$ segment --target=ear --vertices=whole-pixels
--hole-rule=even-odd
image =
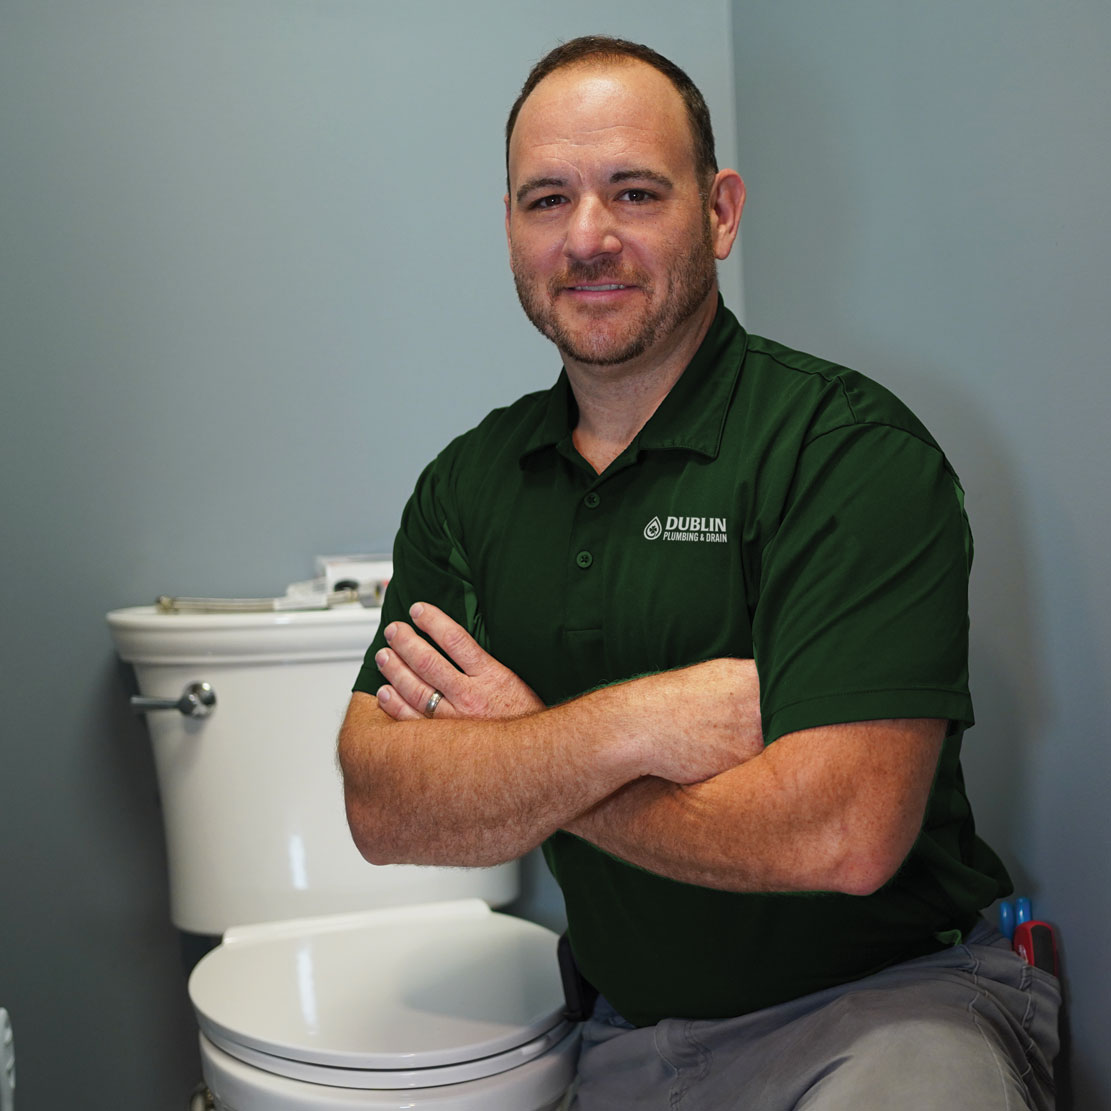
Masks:
[[[736,238],[746,197],[745,185],[739,174],[732,169],[723,169],[716,174],[710,191],[709,208],[711,235],[715,257],[722,261],[729,255]]]
[[[509,195],[507,192],[503,198],[505,209],[505,226],[507,245],[511,247],[510,222],[510,200]]]

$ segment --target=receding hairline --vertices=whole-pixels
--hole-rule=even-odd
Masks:
[[[512,122],[512,127],[507,136],[507,152],[522,111],[525,107],[551,80],[566,74],[594,72],[600,76],[619,69],[626,70],[636,68],[656,74],[673,94],[690,134],[692,150],[696,147],[695,135],[689,121],[687,109],[681,92],[667,75],[649,63],[632,56],[619,54],[611,56],[593,55],[587,57],[574,59],[545,74],[528,93],[518,106]]]
[[[659,73],[678,96],[687,125],[696,175],[710,179],[718,170],[709,110],[699,88],[682,69],[659,53],[641,45],[601,36],[587,36],[556,48],[534,65],[512,107],[507,121],[505,138],[506,184],[509,190],[509,156],[512,139],[521,110],[548,78],[564,71],[585,70],[606,71],[638,64]],[[579,46],[583,52],[558,60],[553,66],[549,64],[561,51]]]

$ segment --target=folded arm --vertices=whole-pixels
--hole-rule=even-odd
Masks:
[[[898,869],[919,833],[947,722],[933,719],[891,719],[819,727],[785,735],[753,759],[702,783],[684,786],[653,777],[627,785],[566,826],[569,831],[634,864],[683,882],[736,891],[836,891],[865,896],[883,885]]]
[[[887,882],[918,835],[945,730],[945,721],[902,719],[827,726],[786,735],[764,749],[759,731],[759,690],[753,661],[719,660],[611,686],[547,711],[521,680],[478,647],[467,633],[433,606],[414,607],[414,620],[458,665],[458,669],[403,623],[396,623],[377,662],[389,682],[374,696],[355,694],[340,743],[350,826],[362,853],[373,862],[492,864],[521,855],[561,827],[636,865],[684,882],[739,891],[834,890],[863,895]],[[434,688],[445,693],[431,722],[421,712]]]
[[[443,646],[449,645],[456,668],[404,623],[394,623],[376,662],[390,682],[375,695],[354,694],[338,741],[348,819],[356,845],[370,862],[490,865],[520,856],[627,784],[647,775],[687,783],[705,780],[753,755],[760,747],[757,677],[751,661],[717,660],[608,687],[556,707],[546,709],[522,681],[482,651],[467,634],[435,607],[414,608],[414,621]],[[433,721],[420,714],[434,688],[444,692]]]
[[[355,693],[339,737],[348,821],[357,847],[370,862],[490,866],[519,856],[638,775],[635,752],[623,743],[609,707],[592,716],[592,706],[578,707],[569,713],[547,712],[509,720],[395,721],[381,709],[373,695]]]

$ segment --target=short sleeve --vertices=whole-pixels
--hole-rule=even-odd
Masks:
[[[367,652],[353,689],[372,694],[385,682],[374,661],[375,653],[385,645],[384,628],[394,620],[409,621],[409,608],[417,601],[434,602],[482,643],[484,639],[477,610],[471,572],[459,540],[459,531],[446,496],[448,485],[445,475],[450,469],[442,454],[422,473],[404,510],[393,550],[393,573],[385,594],[379,628]]]
[[[833,429],[802,448],[776,533],[764,551],[753,629],[766,739],[770,742],[787,733],[820,725],[892,717],[939,717],[967,725],[973,722],[967,670],[968,615],[967,588],[972,546],[960,485],[938,447],[907,431],[884,425],[864,424]]]

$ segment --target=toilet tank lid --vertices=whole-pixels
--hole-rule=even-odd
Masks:
[[[557,935],[540,925],[493,911],[479,899],[232,929],[222,944],[201,960],[190,977],[189,992],[203,1029],[219,1038],[266,1054],[333,1067],[376,1070],[437,1068],[493,1056],[534,1041],[563,1022],[564,1001],[556,954]]]
[[[351,604],[322,610],[233,613],[163,613],[155,605],[123,608],[107,613],[107,619],[118,654],[124,661],[137,664],[248,663],[254,662],[347,659],[360,656],[372,639],[381,617],[380,609]]]

